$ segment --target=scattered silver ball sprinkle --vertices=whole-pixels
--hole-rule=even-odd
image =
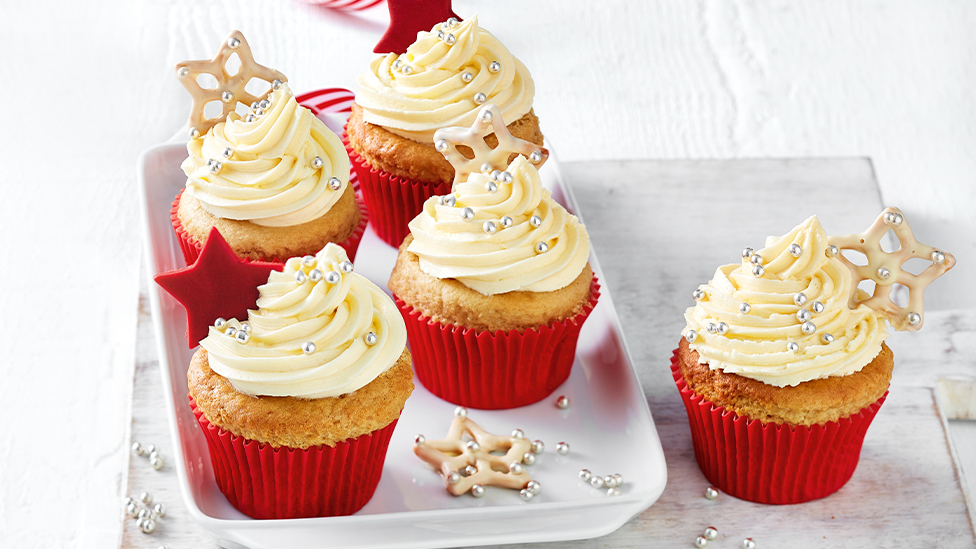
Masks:
[[[473,77],[472,73],[468,72],[464,72],[463,74],[462,72],[461,78],[464,83],[468,83],[472,81]]]
[[[481,115],[481,121],[485,123],[489,123],[491,122],[493,118],[493,113],[489,110],[484,110]]]
[[[535,251],[540,254],[545,253],[549,251],[549,247],[548,243],[544,242],[539,242],[535,247]]]
[[[240,44],[240,40],[238,38],[234,37],[230,37],[227,41],[227,46],[232,49],[236,49]]]
[[[804,322],[808,321],[813,317],[809,310],[804,309],[800,309],[796,314],[797,321]]]
[[[190,70],[189,68],[184,66],[177,69],[177,76],[179,79],[183,79],[187,78],[190,74]]]
[[[483,485],[479,484],[476,484],[471,487],[471,493],[473,497],[478,498],[483,497],[485,493],[485,489]]]
[[[556,404],[557,408],[564,410],[568,409],[571,404],[570,398],[564,395],[560,395],[556,400]]]
[[[718,498],[719,493],[718,489],[712,486],[708,486],[705,491],[705,498],[709,500],[714,500]]]
[[[889,269],[885,267],[880,267],[877,271],[878,276],[882,279],[887,279],[889,278],[891,273]]]
[[[560,455],[567,455],[570,451],[570,447],[568,443],[564,442],[559,442],[556,446],[556,452]]]
[[[331,177],[329,181],[329,186],[332,190],[337,191],[342,188],[342,181],[336,177]]]
[[[262,99],[258,104],[259,108],[266,109],[270,107],[271,103],[268,99]]]
[[[475,441],[467,441],[466,446],[467,450],[474,452],[480,451],[481,447],[479,443]]]
[[[413,70],[412,66],[408,65],[403,65],[401,70],[402,74],[406,75],[410,75],[413,71]]]
[[[463,419],[467,417],[468,413],[468,411],[465,407],[459,406],[455,408],[454,415],[455,417]]]
[[[470,221],[474,218],[475,214],[473,210],[469,207],[464,207],[461,211],[461,218],[465,221]]]
[[[483,229],[485,233],[489,234],[493,234],[497,232],[497,225],[492,221],[486,221],[483,225]]]
[[[792,352],[794,353],[798,352],[800,347],[798,343],[794,341],[789,341],[787,344],[787,349]]]
[[[224,149],[223,149],[222,153],[221,153],[223,157],[228,159],[232,157],[234,152],[232,148],[228,147]]]
[[[450,485],[456,484],[460,481],[461,477],[457,472],[453,471],[451,471],[447,476],[446,480],[447,480],[448,484],[452,484]]]
[[[449,149],[449,145],[447,141],[445,140],[438,140],[435,144],[435,148],[437,151],[442,153],[447,151]]]
[[[222,169],[223,165],[220,161],[213,159],[208,160],[209,171],[214,174],[219,174]]]
[[[126,504],[125,511],[127,516],[135,518],[139,512],[139,508],[138,504],[134,501],[130,503]]]
[[[215,321],[213,326],[219,330],[223,329],[226,325],[227,321],[223,318],[222,317],[218,317]]]
[[[450,17],[445,23],[448,27],[449,28],[451,28],[458,24],[459,21],[454,17]]]
[[[756,542],[751,538],[747,538],[743,540],[742,545],[743,549],[756,549]]]
[[[748,314],[751,310],[751,305],[745,302],[741,302],[739,306],[739,311],[743,314]]]
[[[159,518],[164,518],[166,515],[166,510],[165,506],[161,503],[157,503],[153,506],[153,510]]]
[[[422,445],[424,444],[426,440],[423,434],[417,434],[414,439],[415,446],[416,445]]]
[[[710,333],[716,333],[718,328],[717,329],[717,325],[709,321],[706,325],[706,330]]]
[[[825,333],[821,336],[821,340],[826,344],[830,344],[834,341],[834,337],[829,333]]]
[[[280,88],[283,83],[280,79],[276,79],[272,82],[271,86],[272,90],[276,91]]]
[[[763,276],[765,271],[762,265],[758,265],[758,264],[753,266],[752,270],[752,274],[756,277],[758,278]]]
[[[935,249],[931,254],[931,259],[934,264],[939,265],[944,263],[946,258],[945,254],[941,251]]]
[[[249,122],[253,122],[258,118],[253,114],[248,114],[245,119],[246,122],[251,123]]]
[[[300,284],[304,283],[307,279],[307,275],[302,271],[296,271],[294,277],[295,281]]]
[[[702,549],[706,547],[708,543],[708,540],[703,536],[699,536],[695,538],[694,546],[699,549]]]
[[[815,301],[812,305],[811,308],[813,312],[813,313],[818,314],[822,313],[825,309],[825,307],[823,303],[819,301]]]
[[[533,164],[537,164],[542,161],[542,156],[541,152],[537,151],[533,151],[529,156],[529,161]]]
[[[315,156],[312,161],[311,166],[315,169],[317,170],[322,168],[324,164],[324,163],[321,157],[317,156]]]
[[[694,330],[689,330],[685,332],[684,336],[686,340],[690,343],[691,343],[695,342],[698,337],[698,333]]]
[[[339,272],[335,271],[330,271],[324,275],[324,278],[327,283],[333,285],[341,283],[342,278]]]
[[[488,163],[487,162],[482,164],[481,168],[481,172],[486,174],[490,174],[492,171],[492,166]]]
[[[436,35],[438,39],[442,40],[444,39],[446,35],[443,31],[444,30],[438,30]]]
[[[146,455],[150,455],[157,452],[157,448],[153,445],[152,444],[148,446],[147,446],[145,450]]]
[[[444,197],[444,205],[450,207],[454,207],[456,203],[456,197],[452,194],[451,194]]]
[[[828,245],[826,249],[825,250],[825,254],[829,257],[834,257],[838,255],[839,251],[838,247],[834,245]]]
[[[252,328],[249,322],[245,321],[240,324],[240,329],[246,332],[250,333],[252,330]]]
[[[308,275],[309,279],[313,282],[319,282],[324,277],[324,273],[320,269],[316,268],[310,271]]]
[[[137,524],[142,532],[146,534],[150,534],[156,529],[156,522],[152,518],[143,520]]]
[[[346,273],[346,274],[350,273],[354,271],[354,264],[349,261],[344,261],[339,264],[339,269],[342,273]]]
[[[222,101],[226,103],[229,103],[234,100],[234,94],[229,91],[226,91],[222,92],[221,97]]]
[[[153,501],[153,497],[152,494],[146,491],[143,491],[138,498],[143,504],[147,505],[151,505]]]
[[[749,259],[752,264],[757,265],[762,265],[763,263],[763,259],[761,255],[757,254],[753,254]]]
[[[583,469],[578,473],[579,478],[583,480],[584,481],[589,481],[592,476],[592,473],[587,469]]]
[[[500,179],[501,182],[508,184],[512,183],[514,179],[511,173],[507,171],[502,171],[499,179]]]
[[[223,333],[229,337],[233,337],[237,334],[237,329],[233,327],[228,327],[226,331]]]
[[[903,222],[903,216],[895,212],[886,212],[883,217],[884,222],[889,225],[898,226]]]
[[[726,335],[729,331],[730,330],[728,325],[724,322],[719,322],[718,326],[717,327],[717,333],[720,335]]]
[[[467,465],[463,470],[464,475],[465,477],[469,477],[477,473],[477,469],[473,466],[471,465]]]
[[[490,193],[494,193],[498,190],[498,186],[495,182],[491,181],[489,181],[485,183],[485,187],[486,191]]]
[[[534,498],[534,494],[528,490],[524,488],[520,490],[519,495],[522,500],[527,502],[532,500]]]
[[[316,261],[316,257],[312,255],[306,255],[301,259],[302,264],[306,266],[310,266],[314,265]]]
[[[138,516],[139,519],[143,519],[144,520],[150,518],[152,515],[152,511],[149,509],[144,508],[139,511]]]
[[[607,495],[612,497],[617,496],[619,496],[621,492],[620,492],[619,488],[615,487],[614,487],[607,489]]]
[[[396,59],[392,64],[392,68],[395,70],[399,69],[402,65],[403,64],[402,60],[398,59]]]
[[[538,481],[530,480],[527,484],[525,489],[526,489],[534,495],[538,495],[541,491],[541,485]]]
[[[493,181],[497,181],[499,180],[501,175],[501,171],[499,170],[492,170],[489,176]]]
[[[489,72],[494,73],[498,73],[501,69],[501,64],[497,61],[493,61],[489,64],[488,68]]]
[[[235,337],[236,341],[241,344],[245,344],[248,343],[250,336],[245,330],[240,330],[236,332]]]
[[[707,540],[712,541],[717,539],[719,531],[713,526],[709,526],[704,530],[703,535]]]
[[[514,222],[512,218],[509,216],[503,216],[500,220],[501,224],[503,228],[507,228],[512,226]]]
[[[695,290],[694,289],[692,296],[696,301],[701,301],[705,299],[706,295],[704,291],[700,288],[699,288]]]
[[[138,442],[133,442],[131,446],[131,452],[137,456],[141,456],[146,455],[143,446]],[[223,319],[218,319],[221,320]]]
[[[302,345],[302,350],[304,354],[308,355],[314,353],[316,349],[315,343],[310,341],[306,342]]]
[[[150,464],[153,469],[158,471],[163,469],[165,465],[165,457],[157,452],[154,452],[150,457]]]
[[[607,475],[603,477],[604,486],[608,488],[615,488],[616,484],[615,480],[612,475]]]
[[[800,292],[795,294],[793,298],[794,303],[798,306],[803,306],[807,302],[807,298],[804,293]]]
[[[514,462],[509,465],[509,472],[513,474],[518,475],[524,473],[524,467],[518,462]]]
[[[788,246],[787,250],[789,254],[795,257],[799,257],[802,253],[802,247],[795,243],[793,243]]]
[[[523,454],[522,460],[525,465],[531,466],[535,464],[536,458],[535,454],[529,452],[525,452],[527,453]]]
[[[516,439],[520,439],[524,438],[524,432],[520,429],[515,429],[514,431],[513,429],[511,436]]]
[[[754,250],[750,247],[745,247],[747,248],[744,248],[741,254],[742,258],[747,259],[748,259],[754,254]]]
[[[619,473],[615,473],[613,476],[615,482],[618,487],[622,486],[624,482],[623,479],[622,475]]]
[[[364,337],[365,343],[369,346],[376,345],[378,341],[378,337],[376,333],[372,332],[368,332]]]
[[[813,334],[816,330],[816,325],[810,321],[806,321],[801,324],[801,330],[803,333],[808,335]]]
[[[592,475],[589,481],[592,487],[600,489],[604,487],[604,479],[597,475]]]
[[[486,100],[487,98],[485,94],[481,92],[479,92],[474,95],[473,99],[476,104],[483,104]]]
[[[907,316],[910,325],[915,326],[919,325],[921,322],[921,315],[915,312],[910,312]]]
[[[444,39],[445,43],[449,45],[453,45],[456,41],[456,37],[452,34],[448,34],[446,38]]]
[[[530,223],[533,227],[537,227],[541,226],[542,222],[542,221],[541,217],[537,215],[534,215],[530,217]]]
[[[196,128],[193,127],[189,128],[188,133],[189,138],[194,139],[199,138],[201,134],[200,133]]]

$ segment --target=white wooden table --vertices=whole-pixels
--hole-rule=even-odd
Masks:
[[[976,355],[976,310],[928,311],[924,330],[915,334],[893,333],[888,340],[897,360],[890,394],[866,437],[858,471],[841,491],[825,499],[794,506],[763,506],[722,495],[714,502],[702,497],[707,484],[694,459],[685,412],[669,372],[668,360],[683,327],[682,311],[692,303],[691,290],[709,279],[718,265],[738,260],[740,248],[761,245],[767,233],[783,234],[814,212],[832,235],[865,229],[882,209],[870,162],[865,159],[581,162],[562,165],[576,195],[600,262],[665,450],[669,484],[655,505],[605,538],[547,545],[554,547],[688,547],[707,525],[715,526],[721,534],[712,547],[739,547],[743,538],[752,537],[763,547],[971,547],[976,543],[964,493],[933,391],[940,376],[972,380]],[[128,469],[128,492],[150,491],[170,508],[154,535],[137,532],[134,521],[126,520],[121,546],[143,548],[214,547],[215,539],[190,520],[183,507],[172,463],[159,473],[151,469],[144,458],[133,458]],[[131,439],[169,449],[172,444],[163,412],[162,391],[145,300],[141,300]],[[851,199],[839,202],[833,198],[842,192]]]

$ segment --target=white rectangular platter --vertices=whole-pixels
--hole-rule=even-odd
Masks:
[[[205,440],[187,402],[186,370],[192,351],[186,347],[184,309],[150,279],[156,274],[186,266],[170,222],[170,205],[186,181],[179,166],[186,155],[185,143],[174,140],[145,150],[138,163],[139,186],[149,277],[149,291],[168,417],[173,438],[174,461],[185,503],[193,519],[216,536],[220,545],[227,548],[301,547],[445,547],[584,539],[608,534],[654,503],[663,492],[668,476],[661,444],[621,332],[613,302],[604,284],[599,302],[582,329],[571,378],[550,397],[534,405],[503,411],[471,410],[468,416],[490,432],[506,433],[520,427],[531,438],[545,441],[546,450],[528,471],[544,488],[531,502],[523,502],[515,491],[490,487],[483,498],[449,496],[439,476],[412,454],[413,437],[420,432],[430,439],[443,438],[450,424],[455,406],[432,395],[415,380],[416,389],[407,402],[392,439],[381,480],[371,501],[354,516],[282,520],[253,520],[233,508],[216,487]],[[384,289],[397,254],[368,228],[356,256],[355,269]],[[570,188],[561,179],[557,162],[552,156],[539,172],[554,198],[576,214],[579,210]],[[619,496],[612,497],[579,479],[578,473],[583,467],[602,475],[620,473],[625,480]],[[572,404],[566,411],[555,407],[557,395],[568,395]],[[564,456],[554,452],[557,442],[568,442],[572,451]],[[598,278],[603,276],[594,251],[589,260]],[[331,128],[341,127],[343,120],[321,115]]]

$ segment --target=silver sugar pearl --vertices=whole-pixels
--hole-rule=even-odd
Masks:
[[[801,325],[801,331],[805,334],[809,335],[814,333],[816,330],[816,325],[809,321],[804,321]]]
[[[486,221],[483,225],[483,229],[485,233],[489,234],[493,234],[497,232],[497,225],[492,221]]]
[[[802,247],[795,243],[793,243],[788,246],[787,250],[789,254],[795,257],[799,257],[802,253]]]
[[[600,489],[604,487],[604,479],[597,475],[593,475],[589,481],[592,487]]]
[[[518,462],[512,462],[509,467],[509,472],[513,474],[518,475],[524,473],[524,467]]]
[[[230,337],[234,337],[237,333],[237,329],[233,327],[229,327],[225,330],[224,334]]]
[[[755,265],[762,265],[763,263],[763,259],[761,255],[757,254],[753,254],[749,259],[750,262]]]
[[[451,18],[448,18],[446,22],[445,22],[448,27],[449,28],[453,27],[459,23],[458,19],[454,17],[449,17]]]
[[[473,100],[476,104],[483,104],[486,100],[487,98],[485,94],[481,92],[479,92],[474,95]]]
[[[712,541],[718,538],[718,531],[714,526],[709,526],[704,530],[703,535],[707,540]]]
[[[537,164],[542,161],[542,156],[541,152],[537,151],[533,151],[529,156],[529,161],[533,164]]]
[[[473,79],[473,74],[469,72],[466,72],[462,73],[461,78],[464,83],[468,83],[472,81]]]
[[[317,156],[316,155],[313,159],[311,164],[312,168],[317,170],[322,168],[324,164],[324,163],[321,157]]]
[[[564,442],[559,442],[556,446],[556,452],[560,455],[566,455],[570,452],[570,447],[568,443]]]
[[[435,150],[442,153],[447,151],[449,149],[449,145],[447,141],[442,139],[435,142]]]
[[[795,294],[793,298],[794,303],[798,306],[803,306],[807,302],[807,298],[804,293],[800,292]]]
[[[498,190],[498,186],[495,182],[491,181],[489,181],[485,183],[485,188],[487,192],[492,193],[496,192]]]
[[[302,271],[296,271],[294,277],[295,281],[300,284],[304,283],[307,279],[307,275]]]
[[[889,269],[885,267],[880,267],[877,271],[878,276],[882,279],[887,279],[889,278],[891,273]]]
[[[605,487],[610,488],[615,488],[616,484],[615,480],[612,475],[608,475],[603,477],[603,482]]]
[[[542,222],[542,221],[541,217],[537,215],[534,215],[530,217],[530,223],[533,227],[537,227],[541,226]]]
[[[477,473],[477,468],[471,465],[467,465],[463,470],[464,475],[465,477],[469,477]]]
[[[441,40],[443,40],[444,39],[446,35],[442,30],[438,30],[436,34],[437,38]]]
[[[607,495],[611,497],[618,496],[620,495],[620,489],[616,487],[612,487],[607,490]]]
[[[748,259],[754,254],[754,250],[750,247],[745,247],[747,248],[744,248],[741,254],[744,259]]]
[[[259,108],[266,109],[270,107],[271,103],[268,99],[262,99],[258,104]]]
[[[935,249],[931,254],[931,259],[934,264],[939,265],[944,263],[946,258],[945,254],[941,251]]]
[[[256,101],[250,105],[251,110],[255,110],[259,108],[260,103]]]
[[[153,501],[153,497],[152,494],[146,491],[143,491],[138,498],[140,502],[146,505],[151,505]]]
[[[316,268],[309,271],[308,278],[313,282],[319,282],[324,277],[324,273],[320,269]]]
[[[908,321],[911,326],[916,326],[920,324],[922,319],[920,314],[914,312],[910,312],[907,316]]]
[[[485,123],[489,123],[493,120],[493,115],[491,111],[489,110],[484,110],[481,114],[481,121]]]
[[[139,525],[141,531],[146,534],[150,534],[155,531],[156,525],[156,521],[150,518],[142,521]]]
[[[538,495],[541,491],[541,485],[538,481],[530,480],[527,484],[525,489],[532,493],[534,495]]]
[[[720,335],[726,335],[729,331],[729,326],[724,322],[719,322],[718,326],[717,327],[717,333]]]
[[[751,310],[751,305],[745,302],[741,302],[739,306],[739,311],[743,314],[748,314]]]
[[[540,254],[545,253],[549,250],[549,246],[548,243],[544,242],[539,242],[535,247],[535,251]]]
[[[557,408],[564,410],[569,408],[571,404],[570,398],[564,395],[560,395],[557,399],[556,404]]]
[[[327,283],[333,285],[341,283],[342,278],[339,272],[335,271],[330,271],[324,275],[324,278]]]
[[[522,500],[527,502],[532,500],[534,498],[534,494],[528,490],[526,489],[521,489],[519,493],[519,495]]]
[[[704,291],[700,288],[694,290],[692,295],[695,300],[697,301],[701,301],[705,299],[706,295]]]
[[[511,227],[514,223],[512,218],[509,216],[503,216],[500,220],[502,227],[505,228]]]
[[[527,452],[523,454],[522,460],[525,465],[531,466],[535,464],[536,458],[535,453]]]
[[[903,221],[903,216],[897,213],[893,212],[889,212],[884,215],[884,222],[891,225],[895,226],[899,226]]]
[[[461,218],[465,221],[471,221],[475,216],[473,209],[469,207],[464,207],[461,211]]]
[[[706,330],[710,333],[716,333],[718,328],[717,325],[709,321],[706,325]]]
[[[756,549],[756,542],[751,538],[747,538],[743,540],[742,545],[743,549]]]
[[[483,173],[488,174],[492,171],[492,166],[488,163],[487,162],[482,164],[480,171]]]
[[[339,178],[335,177],[331,177],[328,184],[330,189],[337,191],[342,188],[342,182]]]
[[[138,504],[134,501],[125,504],[125,509],[126,515],[132,517],[136,517],[139,512],[139,508]]]
[[[354,264],[349,261],[344,261],[339,264],[339,270],[343,273],[350,273],[354,271]]]
[[[220,161],[216,160],[211,160],[213,161],[209,161],[209,171],[214,174],[218,174],[222,169],[223,165]]]
[[[834,341],[834,337],[829,333],[824,333],[821,338],[821,339],[825,344],[829,344],[833,342]]]
[[[705,498],[709,500],[714,500],[718,498],[719,492],[717,488],[710,486],[706,488],[705,494]]]
[[[579,478],[583,480],[584,481],[589,481],[592,476],[592,473],[587,469],[582,469],[579,473]]]
[[[192,127],[188,129],[188,134],[189,138],[194,139],[199,138],[201,134],[200,133],[196,128]]]
[[[227,147],[221,153],[224,158],[228,158],[228,159],[232,157],[234,152],[232,148],[228,147]]]
[[[500,181],[507,184],[512,183],[514,178],[513,177],[511,173],[507,171],[502,171],[500,177]]]
[[[454,207],[456,203],[456,197],[452,194],[444,197],[444,204],[449,207]]]
[[[496,73],[500,71],[501,69],[501,64],[497,61],[493,61],[489,64],[488,68],[489,72]]]
[[[753,266],[752,271],[751,271],[754,276],[758,278],[763,276],[765,271],[764,272],[764,268],[760,265],[757,264]]]
[[[145,455],[145,451],[141,443],[137,442],[133,442],[131,446],[131,452],[137,456],[141,456]]]
[[[531,450],[534,454],[540,454],[544,452],[545,446],[544,442],[540,440],[536,440],[532,443]]]
[[[376,333],[372,332],[368,332],[364,337],[365,343],[369,346],[376,345],[378,341],[378,337]]]
[[[804,322],[808,321],[813,317],[809,310],[804,309],[800,309],[796,314],[797,321]]]
[[[795,353],[799,351],[799,345],[797,342],[793,341],[789,341],[787,344],[787,350],[791,351],[791,352]]]
[[[414,441],[415,445],[422,445],[424,444],[426,439],[425,439],[424,435],[418,433],[415,437]]]
[[[459,406],[455,408],[454,415],[455,417],[463,419],[467,417],[468,413],[468,412],[467,408],[460,406]]]
[[[692,343],[696,341],[698,337],[698,333],[694,330],[689,330],[685,332],[684,336],[686,340],[690,343]]]
[[[706,547],[708,543],[708,541],[705,537],[701,536],[699,536],[695,538],[694,546],[699,549],[702,549]]]
[[[615,473],[613,476],[615,482],[618,487],[622,486],[624,482],[623,479],[622,475],[619,473]]]
[[[403,64],[402,60],[398,59],[396,59],[392,64],[392,68],[395,70],[399,69],[402,65]]]
[[[838,247],[834,245],[828,245],[826,249],[825,250],[825,254],[829,257],[834,257],[838,255],[839,251]]]
[[[153,507],[154,513],[160,518],[164,518],[166,515],[166,510],[165,506],[161,503],[156,503]]]
[[[471,493],[473,497],[478,498],[483,497],[485,493],[485,489],[483,485],[479,484],[476,484],[471,487]]]
[[[316,257],[312,255],[307,255],[303,257],[301,261],[304,266],[310,266],[314,265],[316,261]]]
[[[145,448],[145,451],[146,455],[150,455],[153,453],[157,452],[157,448],[153,445],[151,444]]]
[[[825,307],[823,303],[819,301],[814,301],[811,307],[813,313],[818,314],[822,313],[825,309]]]
[[[276,91],[280,88],[283,83],[280,79],[276,79],[272,82],[271,87],[271,89]]]
[[[189,68],[184,66],[177,69],[177,77],[180,79],[186,79],[190,74],[190,70]]]
[[[218,317],[215,321],[213,326],[219,330],[224,328],[227,322],[224,318]]]
[[[452,471],[448,474],[446,479],[447,483],[451,485],[456,484],[460,481],[461,476],[455,471]]]
[[[249,123],[252,122],[253,122],[258,118],[253,114],[249,114],[245,117],[245,121]]]
[[[467,450],[474,452],[480,451],[481,447],[479,443],[475,441],[467,441],[466,446]]]
[[[407,75],[412,74],[413,70],[412,66],[408,65],[404,65],[401,70],[402,74]]]
[[[144,520],[152,517],[153,512],[150,509],[144,508],[140,510],[138,514],[138,518]]]
[[[229,103],[234,100],[234,94],[229,91],[226,91],[222,92],[221,97],[222,101],[226,103]]]
[[[248,343],[250,336],[246,330],[240,330],[235,334],[235,338],[238,343],[243,344]]]
[[[240,329],[246,332],[250,333],[252,329],[252,328],[249,322],[245,321],[240,324]]]
[[[524,438],[524,432],[520,429],[516,429],[512,431],[511,436],[516,439],[520,439]]]
[[[494,181],[498,181],[500,179],[501,171],[499,170],[494,170],[490,173],[489,177]]]
[[[259,117],[264,115],[265,113],[264,109],[258,108],[258,109],[254,111],[254,114]]]
[[[448,34],[444,40],[445,43],[449,45],[453,45],[456,41],[456,37],[452,34]]]
[[[314,353],[316,349],[315,343],[310,341],[306,342],[302,345],[302,350],[304,354],[308,355]]]
[[[232,49],[236,49],[240,44],[240,40],[238,38],[234,37],[230,37],[227,41],[227,46]]]

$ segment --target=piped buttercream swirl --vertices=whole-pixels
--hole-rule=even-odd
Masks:
[[[420,32],[416,41],[401,55],[391,53],[372,61],[368,71],[358,78],[359,90],[355,101],[363,108],[364,119],[401,136],[422,143],[430,143],[436,130],[443,127],[472,125],[482,102],[498,105],[505,121],[516,121],[530,111],[534,94],[534,83],[526,67],[517,59],[491,33],[479,27],[476,16],[452,26],[438,23],[430,32]],[[454,44],[438,37],[438,33],[455,36]],[[485,95],[480,104],[474,99],[480,93]]]
[[[827,256],[828,239],[819,221],[814,215],[781,238],[768,237],[765,248],[756,252],[761,258],[762,276],[755,276],[751,257],[744,257],[742,263],[719,267],[711,281],[698,289],[704,292],[697,305],[686,309],[686,332],[693,329],[697,333],[690,345],[711,368],[752,378],[777,387],[793,386],[806,381],[857,372],[876,357],[887,334],[884,322],[874,311],[863,305],[850,309],[848,301],[853,280],[850,272],[838,258]],[[805,333],[802,327],[807,314],[814,330]],[[790,349],[790,342],[795,343],[796,351]]]
[[[337,396],[352,392],[368,384],[397,361],[407,342],[404,322],[391,299],[374,284],[359,274],[344,271],[343,264],[348,262],[345,250],[331,242],[315,256],[288,259],[282,272],[272,271],[267,284],[259,287],[258,309],[248,311],[249,338],[242,344],[230,329],[241,330],[241,323],[232,318],[220,329],[213,327],[200,345],[208,351],[210,368],[228,379],[239,392],[259,396],[289,396],[309,399]],[[368,341],[370,333],[375,334],[375,341]],[[340,280],[330,281],[330,272]],[[315,349],[308,353],[310,343]]]
[[[188,178],[186,185],[187,192],[199,201],[204,210],[218,217],[237,220],[246,220],[261,226],[292,226],[314,220],[327,213],[340,197],[348,184],[350,163],[340,139],[307,109],[298,104],[286,82],[269,95],[270,105],[251,121],[237,113],[230,113],[225,122],[216,124],[203,138],[190,140],[187,146],[190,155],[181,165]],[[339,185],[329,186],[333,178],[339,179]],[[220,162],[219,169],[213,169],[213,161]],[[321,167],[315,167],[317,156],[321,161]]]
[[[425,202],[423,211],[408,224],[414,239],[407,249],[419,257],[420,268],[426,273],[440,279],[452,278],[485,295],[516,291],[549,292],[565,287],[578,277],[587,263],[589,252],[589,239],[584,225],[551,198],[549,191],[543,188],[538,171],[520,154],[508,167],[512,182],[494,181],[484,173],[472,173],[465,182],[456,185],[454,192],[444,197],[432,197]],[[536,247],[543,243],[546,251],[540,253]],[[466,213],[472,217],[468,220],[463,217]],[[537,216],[538,225],[532,222]]]

